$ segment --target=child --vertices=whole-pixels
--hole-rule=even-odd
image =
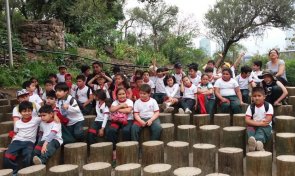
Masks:
[[[178,83],[176,83],[176,79],[175,77],[171,75],[167,75],[164,80],[165,85],[166,85],[165,89],[166,93],[167,96],[163,99],[165,99],[165,103],[164,101],[163,106],[164,112],[171,113],[174,109],[175,108],[170,106],[176,105],[178,104],[180,97],[180,87]]]
[[[59,73],[56,74],[57,78],[57,82],[59,83],[60,82],[65,82],[65,75],[67,72],[67,67],[65,65],[61,65],[60,67],[59,65],[58,71],[59,69]]]
[[[155,84],[154,83],[150,78],[149,72],[148,71],[144,71],[143,74],[143,82],[144,84],[148,84],[151,88],[152,90],[152,94],[153,94],[155,90],[154,91],[155,87]]]
[[[29,80],[34,83],[36,88],[34,92],[36,94],[40,97],[42,97],[43,91],[42,87],[39,86],[38,80],[34,77],[33,77]]]
[[[183,94],[183,96],[180,102],[182,108],[179,108],[179,113],[184,113],[191,114],[193,109],[193,108],[197,109],[197,87],[193,84],[191,82],[188,76],[184,76],[182,79],[182,81],[181,85],[180,90]]]
[[[263,88],[261,87],[254,87],[252,90],[252,96],[253,104],[249,105],[246,112],[246,116],[245,119],[247,126],[248,143],[250,152],[256,150],[260,151],[264,151],[264,145],[267,141],[271,139],[272,123],[272,117],[274,112],[273,110],[273,106],[269,103],[265,101],[265,93]]]
[[[61,112],[62,115],[68,119],[70,120],[67,124],[67,129],[73,136],[76,140],[77,141],[83,141],[84,137],[83,127],[84,123],[84,118],[76,100],[70,95],[69,94],[69,87],[65,84],[67,83],[61,82],[63,83],[58,83],[55,88],[56,92],[56,97],[58,98],[57,105],[57,106]]]
[[[34,93],[36,88],[35,84],[33,82],[29,81],[25,81],[22,86],[24,90],[25,88],[29,93],[29,101],[32,102],[33,102],[40,105],[41,107],[43,104],[43,103],[42,99],[39,97],[40,96]]]
[[[193,84],[197,87],[199,83],[201,78],[200,77],[197,73],[198,71],[198,64],[193,63],[189,65],[189,78],[192,83]]]
[[[33,116],[32,113],[33,109],[33,105],[32,103],[27,101],[24,101],[19,104],[19,111],[22,117],[22,119],[15,122],[14,129],[15,136],[13,138],[11,143],[9,144],[8,149],[5,153],[4,158],[4,167],[7,168],[13,169],[13,174],[15,174],[16,175],[19,169],[19,166],[17,162],[17,158],[20,153],[21,153],[22,157],[23,167],[27,167],[31,165],[32,154],[34,148],[34,144],[36,140],[37,132],[38,127],[41,121],[41,118],[37,116]]]
[[[96,75],[90,80],[89,79],[88,86],[91,87],[94,91],[96,90],[100,90],[100,89],[104,91],[105,91],[107,98],[111,98],[109,92],[109,90],[108,90],[111,83],[112,83],[112,79],[104,74],[105,73],[100,73],[102,74]],[[97,84],[93,84],[94,80],[95,81],[95,79],[98,84],[97,86]]]
[[[92,106],[93,96],[92,91],[90,87],[86,86],[86,79],[84,75],[79,75],[76,77],[77,85],[75,89],[72,93],[72,95],[77,101],[81,111],[82,111],[83,115],[90,115],[92,110]]]
[[[165,96],[166,96],[165,85],[164,83],[165,73],[163,68],[158,68],[157,71],[157,76],[155,84],[156,88],[155,86],[155,92],[153,96],[153,98],[158,102],[156,103],[162,104]]]
[[[232,114],[236,114],[241,113],[241,109],[240,105],[243,104],[242,96],[240,90],[239,85],[236,80],[232,78],[232,72],[230,68],[224,68],[222,71],[222,77],[217,80],[214,85],[215,92],[214,90],[214,92],[219,101],[221,108],[221,112],[224,113],[229,113],[231,109]]]
[[[121,71],[121,70],[119,65],[114,65],[113,70],[112,68],[113,76],[112,74],[111,78],[114,79],[115,75],[122,72]]]
[[[48,79],[52,81],[53,85],[53,90],[54,88],[57,83],[57,78],[56,74],[52,73],[50,75],[49,73]]]
[[[262,75],[262,62],[260,61],[255,61],[253,62],[252,71],[250,77],[253,81],[251,84],[252,87],[260,86],[260,84],[263,80],[264,79],[260,79],[257,77]]]
[[[142,129],[142,128],[147,127],[151,130],[151,135],[150,140],[160,140],[160,137],[162,129],[160,124],[159,115],[159,107],[157,103],[154,99],[150,97],[151,92],[151,88],[148,84],[143,84],[140,88],[140,99],[137,100],[134,105],[134,116],[135,120],[132,126],[131,131],[131,138],[134,142],[139,140],[139,136]]]
[[[90,72],[90,66],[86,65],[82,65],[80,69],[81,71],[81,75],[84,75],[86,80],[87,80],[88,76],[89,78]]]
[[[127,90],[127,98],[130,99],[132,98],[132,91],[128,83],[127,79],[123,74],[119,73],[120,74],[116,74],[115,77],[114,85],[110,88],[112,91],[112,99],[116,100],[117,99],[116,95],[117,89],[122,88]]]
[[[67,84],[68,88],[69,86],[70,94],[73,94],[76,88],[77,88],[75,84],[74,86],[72,79],[72,75],[70,73],[66,73],[64,77],[65,77],[65,81],[63,81]]]
[[[106,102],[107,98],[105,91],[101,90],[103,89],[99,89],[94,92],[94,95],[96,102],[97,100],[96,107],[96,113],[97,115],[93,124],[92,123],[92,127],[88,130],[88,143],[91,144],[98,142],[97,138],[100,137],[100,138],[104,137],[106,124],[109,118],[109,107],[108,107]]]
[[[181,81],[182,77],[186,75],[183,71],[182,69],[182,65],[180,63],[176,63],[174,66],[174,72],[176,72],[172,75],[175,77],[176,81],[175,84],[176,82],[179,86],[181,83]]]
[[[36,165],[42,164],[46,164],[49,158],[54,155],[54,154],[59,147],[63,144],[62,133],[61,124],[54,121],[54,112],[53,108],[49,105],[43,105],[45,106],[41,107],[39,111],[42,122],[40,123],[40,127],[39,136],[41,139],[35,147],[34,152],[33,163]]]
[[[141,77],[135,77],[135,86],[132,90],[132,99],[134,102],[140,98],[140,91],[139,89],[140,87],[143,83],[143,78]]]
[[[210,68],[212,68],[212,72],[213,74],[214,80],[216,80],[220,78],[221,78],[221,74],[217,72],[217,69],[215,65],[215,61],[213,60],[209,60],[206,65],[206,67],[204,70],[206,70],[206,68]],[[206,71],[205,72],[206,74]]]
[[[54,89],[53,84],[54,83],[50,80],[46,80],[45,83],[45,91],[43,92],[42,99],[44,101],[46,101],[46,94],[50,91]]]
[[[131,88],[132,88],[136,87],[135,78],[138,77],[142,77],[143,75],[143,71],[141,70],[136,70],[134,74],[131,78],[130,80],[130,84]]]
[[[199,85],[198,86],[198,91],[197,89],[198,95],[198,100],[201,114],[210,114],[211,119],[213,116],[214,107],[215,103],[215,98],[214,93],[213,86],[209,81],[209,77],[207,74],[203,74],[201,77],[201,81]]]
[[[112,103],[110,110],[111,114],[110,119],[111,117],[111,122],[109,128],[107,132],[107,139],[113,143],[113,160],[116,160],[116,151],[115,153],[116,148],[116,144],[118,140],[118,130],[122,128],[122,136],[124,141],[128,141],[131,139],[131,135],[130,135],[133,118],[133,112],[132,114],[133,108],[133,101],[129,99],[128,99],[126,90],[123,88],[118,88],[116,91],[116,95],[117,99]]]
[[[241,93],[242,93],[242,96],[243,102],[249,104],[250,101],[249,96],[249,84],[251,84],[253,80],[252,79],[250,76],[250,74],[252,70],[249,66],[245,66],[241,67],[241,73],[235,78],[239,85]]]
[[[214,69],[211,67],[206,67],[204,71],[205,73],[208,77],[208,82],[212,84],[213,86],[215,82],[215,78],[218,76],[214,76]],[[219,79],[219,76],[218,77]]]
[[[285,105],[285,98],[287,97],[288,93],[287,89],[286,88],[280,81],[276,80],[269,70],[264,70],[261,76],[258,76],[258,78],[263,79],[262,84],[262,88],[263,86],[266,95],[266,99],[265,100],[274,106],[277,106],[282,104],[282,101]]]

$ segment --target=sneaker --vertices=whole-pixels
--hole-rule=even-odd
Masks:
[[[264,146],[262,142],[261,141],[257,141],[256,143],[256,147],[257,151],[264,151]]]
[[[191,114],[192,112],[190,109],[186,108],[185,111],[186,114]]]
[[[178,113],[180,114],[184,114],[184,110],[181,108],[179,108]]]
[[[166,107],[168,108],[164,109],[164,112],[167,113],[172,113],[174,111],[174,107]]]
[[[42,163],[41,159],[37,156],[34,156],[33,159],[33,163],[36,165],[41,165]]]
[[[114,169],[116,166],[116,160],[113,160],[111,164]]]
[[[248,140],[248,144],[249,152],[255,151],[257,143],[256,144],[256,140],[252,135]]]

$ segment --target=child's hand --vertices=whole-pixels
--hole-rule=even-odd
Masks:
[[[67,110],[69,108],[69,104],[63,104],[63,108]]]
[[[147,126],[151,126],[153,122],[152,119],[149,119],[146,123]]]
[[[265,120],[262,120],[260,123],[261,126],[268,126],[269,124],[269,122]]]
[[[121,108],[128,108],[128,105],[126,103],[122,103],[121,105],[120,103]]]
[[[99,131],[98,136],[103,137],[104,135],[104,128],[101,128]]]
[[[229,99],[223,98],[221,100],[222,103],[229,103],[231,101],[227,100]]]
[[[274,102],[274,106],[280,106],[282,104],[276,101]]]
[[[49,143],[45,142],[44,143],[42,147],[41,152],[43,154],[47,152],[47,144]]]
[[[147,122],[146,122],[142,120],[141,119],[140,124],[143,126],[141,127],[145,127],[147,124]]]

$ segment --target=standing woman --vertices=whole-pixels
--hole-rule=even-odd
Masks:
[[[278,50],[274,49],[273,49],[269,51],[269,57],[270,61],[268,61],[266,65],[266,69],[270,70],[273,75],[274,76],[284,85],[286,86],[288,82],[287,82],[285,66],[285,62],[283,60],[279,59],[279,54]]]

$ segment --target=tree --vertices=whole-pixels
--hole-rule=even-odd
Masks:
[[[222,46],[222,52],[223,58],[221,62],[223,61],[231,45],[243,39],[247,38],[252,35],[262,35],[265,29],[268,27],[289,28],[294,22],[295,13],[294,4],[294,0],[220,0],[215,4],[213,8],[208,11],[205,16],[205,22],[206,26],[210,29],[210,36],[218,41]],[[221,65],[217,62],[217,66]]]

